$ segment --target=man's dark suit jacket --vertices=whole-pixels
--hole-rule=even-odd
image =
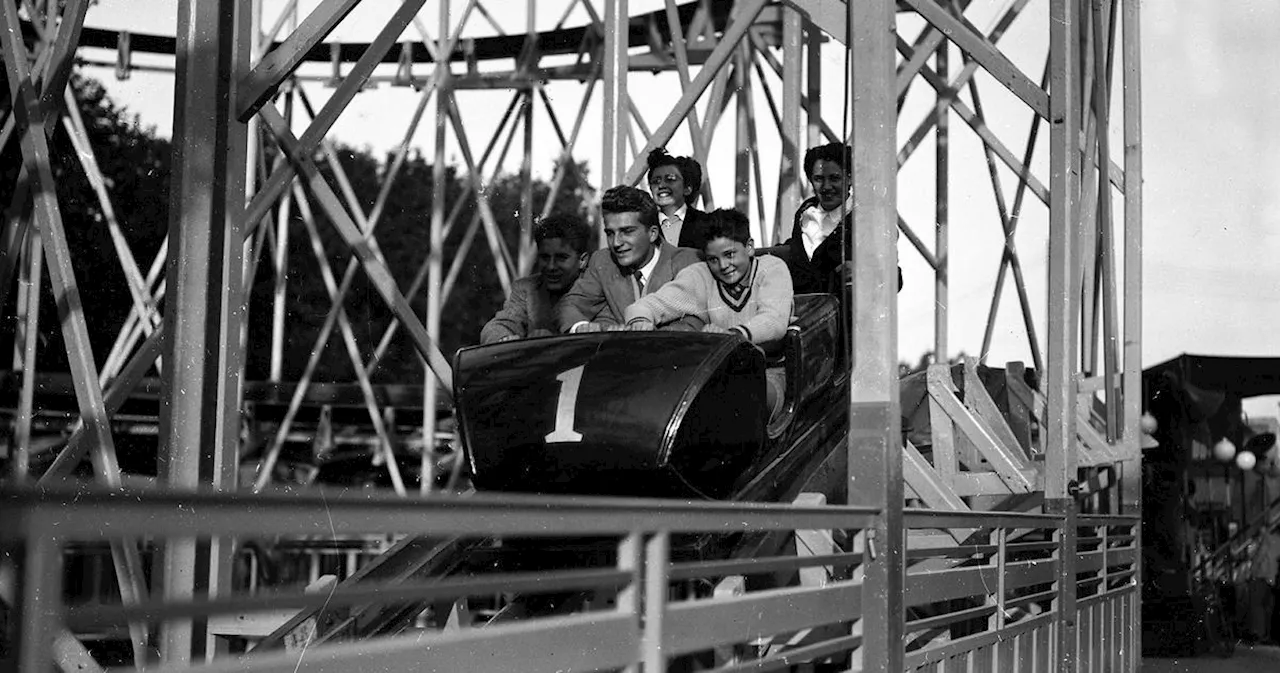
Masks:
[[[686,217],[682,225],[681,234],[677,243],[679,247],[692,249],[700,253],[703,251],[706,240],[706,231],[709,223],[708,214],[691,206],[686,207]]]
[[[608,249],[592,252],[587,267],[556,306],[560,332],[566,332],[579,322],[586,321],[619,326],[623,324],[624,309],[636,300],[632,276],[615,263]],[[680,248],[662,241],[657,262],[651,277],[645,280],[645,293],[651,292],[673,279],[678,272],[689,265],[701,263],[695,250]],[[673,323],[672,329],[701,329],[702,321],[695,317]]]
[[[803,213],[809,208],[818,204],[818,199],[814,197],[804,201],[796,211],[791,238],[786,244],[789,248],[787,261],[791,272],[795,294],[834,292],[838,287],[839,280],[835,274],[843,262],[841,243],[842,237],[848,250],[852,251],[852,213],[848,214],[814,251],[811,259],[805,254],[801,229]],[[902,274],[899,266],[898,273],[898,288],[902,287]]]

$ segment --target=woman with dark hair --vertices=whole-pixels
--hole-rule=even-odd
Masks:
[[[803,167],[812,187],[814,196],[804,201],[796,211],[792,235],[787,244],[789,248],[788,261],[796,294],[833,292],[841,282],[839,273],[846,263],[846,256],[852,249],[853,206],[851,194],[852,148],[841,143],[834,142],[809,149],[805,154]],[[898,283],[901,290],[902,276],[899,268]]]
[[[660,210],[659,217],[663,238],[674,245],[701,250],[705,239],[706,213],[691,206],[699,195],[702,183],[702,169],[697,161],[689,157],[676,157],[668,154],[664,148],[656,148],[647,156],[648,180],[651,192]]]

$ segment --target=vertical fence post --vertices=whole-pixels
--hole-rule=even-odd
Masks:
[[[24,533],[24,541],[19,547],[19,567],[15,577],[20,578],[15,609],[10,614],[11,623],[18,625],[19,637],[15,648],[17,671],[41,672],[54,670],[54,645],[60,618],[63,574],[61,540],[45,529],[29,525]]]
[[[1001,631],[1004,627],[1006,620],[1006,599],[1007,589],[1006,582],[1007,546],[1008,528],[1002,527],[997,530],[997,560],[998,576],[996,606],[996,629]]]
[[[875,507],[881,511],[868,532],[863,606],[864,670],[899,673],[904,667],[904,620],[903,597],[904,552],[902,456],[899,390],[897,373],[896,188],[895,3],[891,0],[865,0],[848,3],[848,42],[852,47],[850,83],[852,116],[854,229],[853,256],[853,289],[841,298],[853,301],[847,317],[852,338],[847,488],[851,504]]]
[[[660,530],[645,542],[646,555],[644,580],[645,584],[644,617],[642,644],[644,672],[666,670],[666,658],[662,650],[664,634],[664,618],[667,606],[670,541],[669,531]]]
[[[617,569],[630,573],[631,577],[626,586],[617,594],[616,609],[620,613],[630,615],[638,632],[640,627],[641,593],[643,579],[642,554],[642,532],[634,531],[623,538],[618,544]],[[641,647],[637,649],[635,663],[623,669],[624,673],[639,673],[640,669],[639,663],[643,654],[643,641],[641,641]]]

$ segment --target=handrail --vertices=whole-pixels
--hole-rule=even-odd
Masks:
[[[1247,525],[1205,557],[1192,571],[1192,576],[1201,579],[1206,579],[1210,567],[1223,563],[1230,557],[1238,553],[1236,549],[1243,543],[1256,538],[1280,517],[1280,497],[1277,497]]]
[[[133,605],[89,605],[67,608],[67,624],[72,628],[88,630],[108,624],[132,621],[153,621],[271,610],[311,608],[337,608],[378,602],[392,594],[397,601],[411,602],[447,599],[473,594],[511,592],[542,592],[623,587],[630,581],[630,573],[610,568],[538,573],[507,573],[486,575],[480,578],[440,579],[427,582],[381,583],[317,593],[271,592],[249,597],[179,601],[154,600]]]
[[[908,528],[998,527],[1048,528],[1060,526],[1065,520],[1063,516],[999,511],[957,511],[918,509],[912,508],[903,512],[904,525]]]
[[[1084,527],[1119,526],[1131,526],[1139,523],[1140,517],[1132,515],[1092,514],[1078,516],[1076,520],[1076,525]]]
[[[303,493],[265,493],[255,494],[120,490],[90,489],[0,489],[0,509],[23,512],[15,526],[0,527],[0,540],[27,533],[83,540],[145,536],[258,536],[315,534],[336,535],[385,531],[409,534],[525,535],[529,536],[629,534],[639,528],[659,528],[704,533],[729,533],[787,528],[828,529],[866,527],[878,512],[875,508],[843,506],[803,507],[772,503],[731,503],[582,497],[443,495],[407,499],[389,495],[316,489]]]
[[[56,629],[88,629],[130,621],[152,625],[190,619],[310,610],[312,621],[285,628],[284,645],[306,643],[307,663],[342,671],[357,663],[393,668],[429,655],[433,664],[463,668],[469,652],[490,651],[510,671],[532,662],[569,670],[616,668],[640,661],[664,662],[687,653],[765,642],[751,659],[758,667],[776,659],[769,645],[783,646],[790,662],[805,657],[844,656],[862,645],[848,629],[878,597],[866,595],[861,564],[875,549],[852,531],[866,528],[880,514],[875,508],[516,495],[436,495],[418,499],[325,490],[247,494],[0,488],[0,539],[24,538],[29,552],[20,562],[25,581],[44,582],[44,592],[22,595],[36,619],[22,642],[31,646]],[[345,587],[310,595],[297,588],[259,595],[248,593],[156,600],[134,605],[62,605],[59,578],[41,571],[58,558],[60,546],[83,539],[212,536],[257,537],[281,533],[331,535],[385,531],[411,535],[509,536],[517,548],[536,537],[589,537],[609,552],[595,560],[527,569],[481,564],[455,575]],[[1064,528],[1063,516],[1000,512],[912,511],[905,513],[905,528],[965,526],[992,530],[997,543],[922,550],[933,554],[980,551],[983,558],[956,568],[944,559],[926,559],[912,567],[901,600],[915,608],[905,625],[921,634],[908,656],[931,659],[961,651],[988,652],[1001,637],[1043,640],[1058,611],[1039,617],[1015,607],[1053,600],[1061,589],[1055,543],[1008,543],[1013,530]],[[320,636],[324,624],[359,618],[354,606],[440,603],[457,607],[476,597],[554,594],[567,591],[616,597],[615,609],[573,607],[557,614],[532,605],[527,621],[453,630],[438,623],[411,637],[374,629],[358,644]],[[1074,571],[1094,574],[1071,584],[1106,589],[1086,605],[1104,602],[1130,614],[1137,536],[1116,535],[1125,545],[1081,553]],[[765,531],[810,538],[830,530],[828,540],[797,554],[782,543],[749,558],[693,558],[674,551],[687,532],[737,533]],[[241,657],[221,658],[202,671],[292,671],[299,655],[260,647]],[[713,596],[674,598],[669,588],[688,581],[717,586]],[[543,640],[592,642],[580,659],[571,648],[530,655]],[[1138,525],[1137,517],[1085,516],[1076,520],[1081,527]],[[746,589],[745,576],[798,577],[801,584]],[[956,628],[969,629],[978,620],[987,626],[961,640],[940,639]],[[854,540],[851,547],[835,544],[833,538]]]

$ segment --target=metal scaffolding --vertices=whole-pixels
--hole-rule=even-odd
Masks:
[[[58,308],[79,415],[40,485],[59,483],[88,455],[96,482],[110,489],[123,484],[110,421],[153,370],[160,374],[159,481],[171,489],[227,491],[264,489],[335,330],[353,366],[361,400],[395,490],[405,496],[387,416],[371,374],[399,331],[424,359],[422,489],[433,483],[437,409],[449,403],[453,371],[438,347],[446,303],[477,236],[483,239],[503,291],[534,267],[532,161],[536,136],[555,136],[562,159],[598,155],[602,185],[639,183],[648,153],[685,133],[702,166],[733,166],[733,193],[704,198],[753,213],[761,246],[781,244],[808,186],[800,168],[805,147],[842,139],[853,145],[855,218],[848,503],[871,511],[860,540],[874,550],[865,569],[866,589],[884,603],[885,620],[863,620],[863,670],[904,670],[904,503],[953,512],[1034,511],[1059,516],[1059,612],[1074,614],[1076,519],[1083,505],[1095,513],[1136,515],[1140,500],[1142,180],[1139,0],[788,0],[668,0],[653,13],[631,13],[627,0],[526,3],[523,33],[507,34],[483,0],[405,0],[388,7],[385,23],[368,44],[325,42],[360,0],[321,0],[305,17],[294,0],[276,17],[263,16],[258,0],[180,0],[176,38],[86,29],[90,1],[0,0],[0,33],[9,88],[0,143],[20,142],[24,163],[0,232],[0,300],[16,286],[15,371],[23,372],[9,460],[11,484],[28,483],[36,393],[41,279],[47,274]],[[117,48],[120,77],[134,69],[134,50],[172,51],[175,101],[169,238],[146,270],[129,248],[67,84],[80,47]],[[93,291],[76,280],[50,165],[50,135],[67,132],[98,199],[130,292],[129,314],[106,358],[95,363],[82,307]],[[977,174],[989,180],[1000,246],[979,358],[962,362],[966,395],[958,397],[947,360],[959,351],[948,334],[962,317],[948,310],[953,275],[966,261],[953,258],[958,176]],[[356,199],[328,135],[339,117],[372,82],[414,87],[419,101],[369,210]],[[927,372],[932,454],[903,442],[898,381],[898,300],[893,283],[900,236],[933,276],[908,279],[906,292],[932,293],[935,362]],[[423,121],[434,131],[430,250],[412,278],[396,277],[377,241],[386,201]],[[288,241],[298,237],[311,243],[331,305],[298,381],[282,382],[287,308]],[[153,590],[167,600],[219,595],[230,582],[230,541],[214,537],[167,542]],[[248,349],[269,349],[272,383],[296,383],[251,484],[239,484]],[[1011,427],[978,382],[1005,305],[1015,302],[1038,387],[1028,386],[1022,363],[1008,363],[1010,404],[1020,405],[1037,429]],[[931,244],[926,228],[902,215],[898,173],[921,148],[934,147]],[[368,360],[347,314],[350,287],[363,273],[394,317]],[[514,160],[522,185],[518,245],[509,249],[485,185]],[[510,103],[481,152],[459,102],[470,90],[510,90]],[[247,343],[248,293],[264,256],[274,279],[269,343]],[[160,631],[159,656],[180,664],[215,651],[189,620],[173,619]],[[148,599],[137,545],[115,540],[112,556],[125,605]],[[1029,221],[1044,221],[1046,292],[1035,297],[1017,244]],[[316,212],[332,224],[353,255],[341,274],[328,266]],[[650,71],[673,79],[668,100],[632,100],[627,81]],[[572,124],[562,124],[546,83],[581,81]],[[452,142],[461,154],[467,189],[450,203],[446,188],[446,147]],[[1066,618],[1053,633],[1064,670],[1072,670],[1077,628]],[[1032,48],[1003,52],[1000,41],[1021,21],[1035,27]],[[843,92],[823,91],[824,67],[835,53],[846,63]],[[963,165],[959,142],[966,127],[981,146],[982,166]],[[776,180],[758,144],[762,134],[777,135],[781,146]],[[136,660],[147,661],[152,643],[145,628],[130,622]],[[598,154],[579,145],[580,130],[598,122],[604,138]],[[568,161],[560,161],[541,214],[549,213]],[[712,143],[726,117],[734,123],[733,144]],[[327,100],[312,101],[308,83],[332,85]],[[460,202],[470,197],[479,206],[467,222]],[[599,122],[591,114],[596,88],[602,90]],[[1024,125],[1025,143],[1000,130]],[[575,11],[586,12],[586,25],[567,26]],[[552,30],[537,29],[549,15],[561,17]],[[461,242],[452,259],[444,255],[448,241]],[[425,294],[422,316],[410,302]]]

